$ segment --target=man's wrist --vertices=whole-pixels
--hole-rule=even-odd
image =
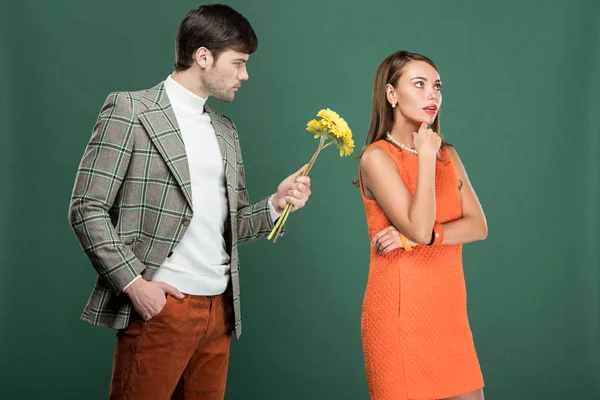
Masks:
[[[278,195],[274,194],[270,196],[269,203],[273,211],[279,216],[282,214],[283,210],[284,209],[280,209],[277,202],[277,196]]]
[[[137,277],[136,277],[124,287],[123,292],[127,294],[127,289],[128,289],[138,280],[142,278],[139,274]]]

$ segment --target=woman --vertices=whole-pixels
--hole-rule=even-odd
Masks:
[[[487,226],[483,211],[455,149],[443,140],[440,130],[439,111],[442,101],[440,76],[436,65],[425,56],[400,50],[386,58],[377,71],[374,83],[371,118],[366,147],[361,157],[359,180],[372,245],[369,275],[363,305],[361,328],[368,384],[371,398],[378,400],[428,400],[432,399],[483,400],[483,380],[467,317],[465,284],[462,266],[462,244],[485,239],[487,235]]]

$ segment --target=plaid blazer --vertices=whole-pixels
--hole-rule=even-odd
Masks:
[[[122,290],[138,274],[148,281],[178,244],[195,214],[208,212],[212,210],[193,210],[190,174],[183,139],[171,104],[162,83],[150,90],[111,93],[105,101],[78,169],[69,209],[69,221],[79,242],[98,274],[97,280],[81,318],[89,323],[120,329],[127,327],[131,311],[131,303]],[[265,237],[273,228],[267,197],[252,206],[249,202],[241,151],[236,127],[230,119],[205,106],[217,136],[224,164],[229,212],[225,239],[231,259],[230,270],[236,336],[241,336],[240,295],[238,245]]]

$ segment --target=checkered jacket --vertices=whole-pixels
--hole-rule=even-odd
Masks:
[[[162,83],[151,89],[134,92],[112,92],[105,101],[78,169],[69,209],[69,221],[79,242],[98,274],[95,286],[81,317],[89,323],[120,329],[127,327],[131,311],[131,303],[122,289],[139,274],[148,281],[178,244],[195,214],[211,212],[211,210],[193,210],[190,176],[184,144],[172,107]],[[268,204],[268,196],[252,206],[249,201],[237,129],[231,120],[206,106],[218,139],[223,159],[230,217],[227,222],[226,241],[231,260],[230,271],[236,336],[241,334],[238,244],[249,242],[265,237],[273,227]]]

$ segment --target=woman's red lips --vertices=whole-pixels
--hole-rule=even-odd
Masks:
[[[431,114],[435,114],[437,112],[438,108],[436,105],[429,105],[431,106],[424,107],[423,110],[428,113]]]

